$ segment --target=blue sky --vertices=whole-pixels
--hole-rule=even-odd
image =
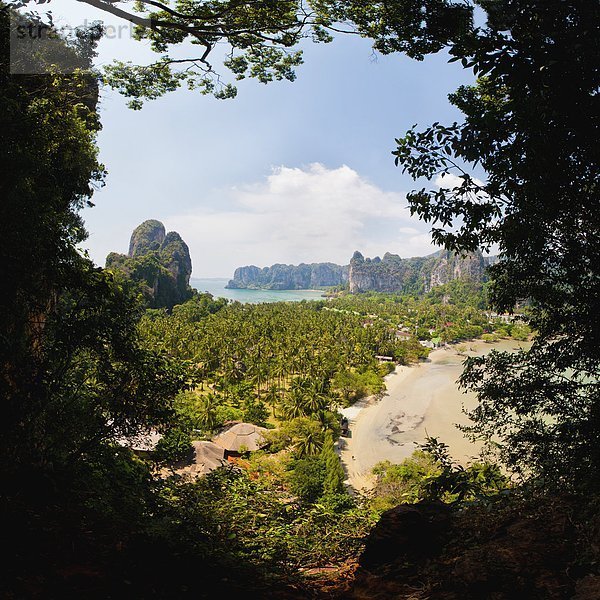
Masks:
[[[347,261],[356,248],[369,257],[389,251],[408,257],[432,252],[427,226],[407,214],[405,195],[414,185],[393,163],[394,140],[415,123],[424,127],[434,121],[450,122],[461,117],[448,103],[447,94],[473,76],[439,54],[420,63],[398,55],[385,57],[373,54],[369,42],[352,36],[337,38],[333,43],[305,47],[305,64],[297,69],[297,82],[275,82],[265,86],[253,80],[241,82],[237,99],[224,101],[183,90],[146,104],[142,111],[132,112],[117,92],[103,90],[100,107],[103,129],[98,139],[102,159],[109,172],[105,187],[94,194],[95,207],[83,213],[90,236],[85,245],[94,261],[102,265],[108,251],[126,252],[132,228],[147,218],[161,219],[169,230],[177,230],[190,247],[195,277],[229,277],[236,266],[251,264],[262,266],[278,262]],[[101,42],[98,64],[105,64],[116,58],[145,61],[152,53],[126,35]],[[50,5],[56,21],[73,25],[99,17],[109,24],[120,22],[75,0],[54,0]]]

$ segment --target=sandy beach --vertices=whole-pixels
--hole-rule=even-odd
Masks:
[[[483,355],[493,349],[512,350],[522,346],[529,347],[529,343],[512,340],[504,340],[491,344],[476,340],[438,349],[432,352],[427,360],[411,367],[400,366],[391,374],[386,377],[386,391],[382,398],[368,397],[341,411],[349,420],[351,436],[340,440],[340,455],[348,476],[347,483],[357,491],[371,489],[375,481],[371,471],[374,465],[383,460],[398,463],[407,458],[428,435],[438,438],[449,446],[453,458],[464,464],[478,454],[479,448],[465,439],[455,425],[469,423],[462,407],[472,409],[477,401],[472,394],[464,394],[459,390],[456,382],[462,371],[462,364],[466,356]],[[458,348],[467,348],[463,355],[458,354]]]

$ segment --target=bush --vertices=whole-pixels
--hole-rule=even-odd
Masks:
[[[313,503],[323,495],[324,483],[326,475],[326,465],[320,456],[308,456],[291,462],[288,467],[289,471],[287,479],[291,492],[304,502]]]
[[[521,341],[526,341],[531,333],[531,329],[527,324],[523,323],[515,323],[512,328],[511,333],[511,337],[516,340]]]
[[[233,421],[240,421],[244,420],[244,415],[243,410],[226,404],[221,405],[217,406],[215,413],[215,417],[217,424],[217,428],[223,426],[226,422]]]
[[[373,498],[373,507],[378,510],[385,510],[402,503],[410,503],[417,502],[422,499],[427,478],[441,473],[441,468],[430,454],[417,450],[411,457],[406,459],[401,464],[394,464],[389,461],[379,462],[373,469],[373,473],[378,477]]]
[[[265,427],[269,416],[269,412],[264,402],[254,399],[249,399],[244,402],[243,415],[243,420],[246,422],[252,423],[259,426]]]
[[[372,471],[378,477],[372,502],[373,509],[385,510],[401,503],[414,503],[423,500],[437,500],[450,503],[467,501],[493,496],[507,487],[509,483],[496,464],[485,462],[476,462],[464,467],[452,462],[446,445],[433,438],[428,438],[427,443],[400,464],[393,464],[388,461],[378,463]]]
[[[493,333],[486,333],[481,336],[482,340],[486,342],[487,343],[492,343],[498,341],[499,337],[499,336]]]
[[[191,453],[191,438],[188,432],[179,428],[171,428],[160,440],[157,445],[155,455],[156,460],[160,462],[175,462],[186,458]]]

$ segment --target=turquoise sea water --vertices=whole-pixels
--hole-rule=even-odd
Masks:
[[[250,290],[226,289],[225,285],[230,281],[226,278],[192,278],[190,280],[190,286],[201,292],[208,292],[215,297],[223,297],[229,299],[236,300],[243,303],[267,303],[285,301],[315,300],[322,299],[322,292],[310,290]]]

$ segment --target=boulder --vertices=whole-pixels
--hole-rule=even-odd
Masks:
[[[367,570],[375,569],[401,561],[405,558],[413,560],[438,554],[441,550],[445,537],[449,530],[451,510],[446,504],[435,502],[421,502],[417,504],[405,504],[397,506],[384,512],[379,521],[367,538],[364,550],[359,561],[359,566]]]

